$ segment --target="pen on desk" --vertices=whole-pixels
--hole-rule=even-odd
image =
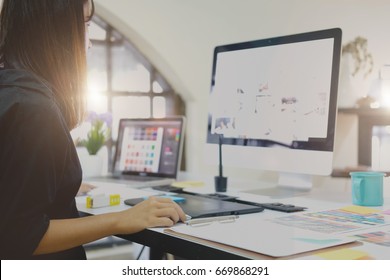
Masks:
[[[233,222],[240,217],[237,215],[230,215],[228,216],[224,216],[212,217],[202,218],[192,219],[188,221],[186,221],[186,224],[189,225],[193,226],[194,225],[202,225],[209,224],[215,222],[219,222],[224,223],[224,222],[228,223],[229,222]]]

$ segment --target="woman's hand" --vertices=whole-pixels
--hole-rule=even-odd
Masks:
[[[79,190],[76,196],[86,195],[92,190],[96,188],[97,187],[86,183],[81,183]]]
[[[146,200],[138,204],[127,210],[118,213],[119,217],[118,222],[118,234],[125,233],[134,233],[150,227],[167,227],[172,226],[179,221],[185,222],[186,218],[185,214],[178,204],[168,198],[155,197],[151,197]]]

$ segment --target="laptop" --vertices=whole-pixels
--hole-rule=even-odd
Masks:
[[[200,218],[221,216],[234,215],[238,215],[261,212],[265,209],[261,206],[251,205],[241,203],[226,201],[218,199],[207,197],[200,195],[185,194],[179,193],[181,194],[173,194],[172,199],[178,203],[185,213],[193,218]],[[133,198],[131,199],[127,199],[123,202],[126,204],[132,206],[144,200],[146,198]]]
[[[169,185],[174,182],[177,178],[180,166],[183,146],[185,122],[184,116],[176,116],[174,117],[155,119],[120,119],[119,125],[118,134],[113,161],[112,173],[106,176],[87,178],[86,181],[90,183],[107,182],[118,183],[137,188],[150,187]]]

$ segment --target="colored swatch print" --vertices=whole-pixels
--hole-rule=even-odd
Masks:
[[[378,232],[374,232],[356,235],[354,235],[360,239],[360,241],[362,241],[372,243],[378,245],[388,247],[390,247],[390,232],[376,231]]]
[[[293,226],[298,228],[310,230],[323,233],[328,233],[328,234],[341,232],[359,229],[359,227],[354,225],[346,224],[342,224],[331,221],[324,221],[303,216],[296,215],[287,216],[278,218],[273,221],[277,223],[288,226]]]
[[[354,213],[340,209],[335,210],[331,210],[305,213],[304,214],[290,215],[273,219],[273,222],[280,224],[314,231],[329,234],[347,232],[367,228],[374,226],[385,225],[385,220],[383,215],[377,213],[361,214]]]
[[[338,209],[336,210],[332,210],[313,213],[309,213],[305,214],[305,215],[310,217],[329,220],[339,222],[343,222],[343,223],[347,222],[351,223],[367,225],[380,225],[385,223],[383,215],[375,213],[363,214],[358,214]]]
[[[381,212],[378,210],[373,208],[361,206],[353,205],[351,206],[347,206],[340,209],[341,210],[354,213],[357,214],[368,214]]]

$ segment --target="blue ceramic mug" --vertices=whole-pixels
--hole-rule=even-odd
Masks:
[[[369,171],[367,172],[351,172],[352,196],[352,200],[353,204],[363,206],[383,206],[383,179],[386,174],[382,172],[373,172]]]

